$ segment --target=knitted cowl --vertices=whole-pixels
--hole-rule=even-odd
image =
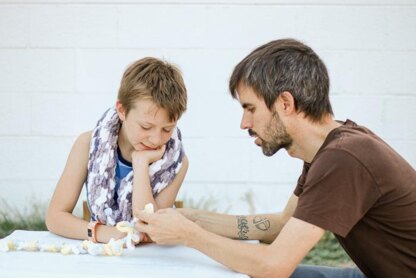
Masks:
[[[89,153],[88,172],[86,181],[87,197],[92,219],[99,221],[104,224],[113,225],[121,221],[130,221],[132,218],[132,197],[133,179],[134,175],[133,170],[123,178],[117,191],[117,200],[115,200],[115,172],[118,158],[117,153],[118,136],[121,126],[121,122],[114,107],[106,111],[93,130]],[[153,195],[155,196],[171,183],[181,168],[184,155],[181,134],[179,129],[175,128],[170,139],[167,143],[165,152],[160,160],[153,163],[149,166],[149,174]]]

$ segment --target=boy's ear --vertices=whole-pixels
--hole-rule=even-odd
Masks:
[[[125,121],[126,115],[125,109],[121,102],[118,99],[116,102],[116,110],[119,117],[121,121]]]
[[[283,114],[288,115],[292,113],[292,112],[296,112],[295,105],[295,101],[292,94],[290,92],[286,91],[284,91],[278,96],[274,104],[276,110],[280,110]]]

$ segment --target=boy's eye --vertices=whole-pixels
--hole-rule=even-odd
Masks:
[[[152,128],[150,127],[141,126],[142,129],[145,130],[149,130]]]
[[[255,108],[251,108],[247,110],[251,113],[254,113],[255,112]]]
[[[172,129],[163,129],[164,132],[168,133],[172,131]]]

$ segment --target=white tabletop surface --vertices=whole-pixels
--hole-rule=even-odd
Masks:
[[[0,252],[0,278],[13,277],[79,277],[83,278],[98,277],[102,278],[109,277],[115,278],[142,277],[149,277],[153,278],[162,277],[220,277],[249,277],[246,275],[237,273],[225,267],[196,250],[182,246],[159,246],[155,244],[147,244],[136,247],[133,251],[125,249],[121,257],[93,256],[88,254],[82,255],[63,255],[59,253],[35,252],[20,251]],[[37,240],[41,243],[47,243],[66,242],[70,243],[79,242],[54,235],[48,232],[22,231],[18,230],[10,235],[6,239],[30,241]]]

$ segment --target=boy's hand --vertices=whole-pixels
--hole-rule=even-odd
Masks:
[[[156,161],[161,159],[166,149],[166,148],[165,144],[158,149],[154,150],[132,151],[132,162],[133,166],[135,165],[142,164],[146,164],[148,165]]]

